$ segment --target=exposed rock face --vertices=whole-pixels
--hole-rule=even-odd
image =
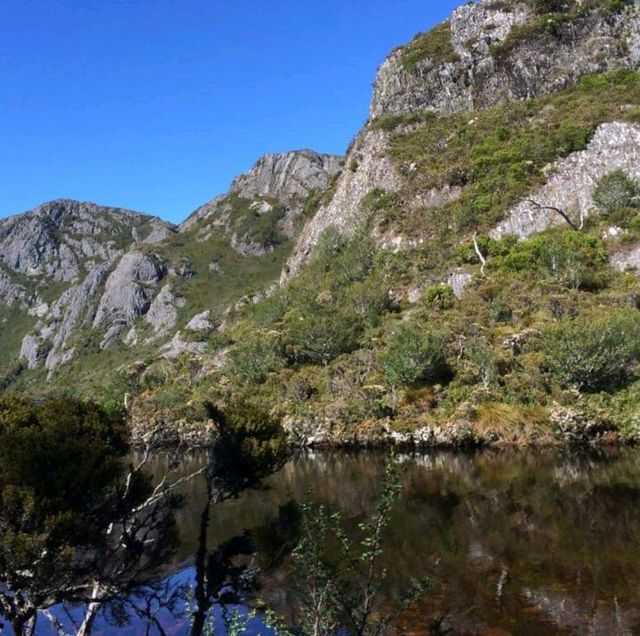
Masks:
[[[40,342],[37,337],[29,334],[24,337],[21,345],[20,354],[20,358],[26,361],[28,368],[31,369],[37,368],[40,356]]]
[[[581,219],[587,216],[594,210],[593,193],[599,180],[609,173],[617,169],[623,170],[631,177],[640,181],[640,126],[613,122],[599,126],[592,140],[584,151],[576,152],[549,167],[549,181],[529,198],[541,206],[548,206],[562,209],[579,225]],[[494,239],[509,233],[515,235],[522,239],[544,230],[554,223],[566,223],[557,212],[541,209],[528,201],[524,201],[514,208],[492,233]]]
[[[267,154],[260,158],[251,170],[247,173],[236,177],[232,183],[230,192],[249,199],[267,195],[285,201],[295,197],[305,198],[311,190],[324,190],[328,187],[331,177],[342,169],[343,158],[337,156],[322,154],[309,150],[302,150],[275,154]]]
[[[56,322],[49,326],[40,330],[40,335],[51,340],[52,346],[46,358],[45,367],[51,371],[64,362],[69,360],[75,355],[75,351],[68,346],[71,338],[77,328],[84,326],[90,326],[95,314],[98,301],[98,295],[114,263],[110,262],[95,267],[77,287],[73,287],[64,292],[52,309],[51,314]]]
[[[158,351],[161,358],[170,359],[174,359],[183,354],[199,355],[205,352],[207,343],[203,341],[193,341],[183,339],[181,333],[177,332],[171,340]]]
[[[12,282],[11,279],[7,273],[0,269],[0,303],[3,303],[7,305],[12,305],[17,300],[24,298],[25,292],[22,287]]]
[[[288,208],[288,216],[299,213],[302,200],[313,190],[326,190],[332,177],[342,169],[344,157],[317,153],[310,150],[301,150],[275,154],[267,154],[260,158],[249,172],[235,178],[228,194],[251,200],[258,199],[257,204],[265,204],[260,198],[265,197],[277,199]],[[221,206],[225,202],[226,196],[219,196],[197,210],[180,225],[180,231],[185,231],[194,226],[197,222],[220,214]]]
[[[618,68],[637,68],[640,63],[640,4],[636,3],[620,15],[611,17],[592,12],[566,26],[566,32],[557,37],[542,29],[533,37],[522,38],[506,55],[500,55],[492,46],[504,42],[513,27],[530,22],[535,16],[525,2],[497,0],[485,0],[477,4],[467,4],[454,11],[450,21],[452,60],[441,63],[428,58],[420,61],[412,68],[406,68],[402,61],[407,47],[396,49],[385,61],[378,71],[370,113],[372,118],[390,114],[401,114],[430,110],[446,113],[469,110],[554,92],[574,84],[585,73],[599,73]]]
[[[170,285],[165,285],[155,298],[151,304],[147,313],[145,319],[153,328],[156,335],[162,335],[167,334],[175,327],[178,308],[182,307],[186,304],[184,298],[177,297],[172,293]]]
[[[93,324],[93,328],[107,330],[100,345],[102,349],[113,343],[117,337],[139,317],[148,311],[154,294],[154,289],[166,274],[166,267],[155,257],[137,252],[130,252],[124,256],[106,281],[104,293],[101,298]]]
[[[473,277],[470,273],[463,270],[456,270],[451,273],[447,282],[447,283],[452,289],[455,297],[459,299],[463,297],[465,289],[471,281]]]
[[[632,272],[640,273],[640,248],[637,247],[625,252],[619,252],[612,255],[611,260],[612,267],[621,272],[629,271]]]
[[[387,136],[385,131],[366,128],[357,138],[347,158],[346,168],[339,177],[334,196],[328,204],[320,208],[314,217],[307,223],[298,240],[294,253],[288,262],[283,275],[284,279],[296,273],[323,232],[330,226],[334,226],[343,231],[353,230],[357,225],[357,219],[361,210],[362,201],[367,194],[377,188],[391,192],[397,190],[402,182],[386,153]]]
[[[104,262],[122,253],[130,245],[140,240],[139,230],[150,227],[152,238],[164,230],[171,232],[171,226],[156,218],[125,210],[68,200],[56,200],[42,205],[32,211],[0,221],[0,259],[10,270],[31,277],[41,277],[57,282],[75,283],[87,261]]]
[[[201,313],[194,315],[187,324],[185,328],[186,330],[194,332],[203,331],[208,331],[214,328],[214,326],[210,318],[210,311],[208,310]]]

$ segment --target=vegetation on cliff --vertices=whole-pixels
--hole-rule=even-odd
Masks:
[[[266,406],[303,439],[344,443],[387,438],[390,432],[407,441],[413,434],[426,443],[551,443],[564,438],[568,427],[555,424],[559,417],[579,417],[596,424],[591,430],[597,439],[635,439],[639,430],[640,385],[634,369],[640,360],[636,322],[640,284],[635,275],[610,266],[610,255],[631,250],[639,239],[637,184],[628,174],[616,169],[601,179],[594,191],[595,213],[581,219],[569,208],[556,226],[523,241],[508,235],[491,239],[487,233],[515,203],[545,183],[549,164],[586,147],[598,125],[614,118],[636,123],[639,80],[634,72],[622,71],[583,79],[578,86],[553,95],[464,115],[405,117],[375,122],[392,132],[390,152],[405,177],[399,193],[372,192],[363,203],[364,225],[349,238],[329,228],[299,274],[264,300],[239,310],[210,344],[210,352],[227,360],[225,367],[204,372],[187,368],[154,388],[151,395],[169,394],[180,385],[180,400],[241,400]],[[459,187],[459,195],[438,207],[417,208],[410,203],[427,188]],[[380,250],[374,235],[393,230],[415,240],[401,251]],[[460,269],[471,279],[456,298],[445,277]],[[135,379],[129,390],[140,394],[141,417],[150,394]]]

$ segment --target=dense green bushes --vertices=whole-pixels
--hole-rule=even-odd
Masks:
[[[416,385],[446,381],[450,376],[450,371],[444,355],[444,347],[446,340],[445,335],[426,332],[422,331],[418,326],[411,325],[398,328],[392,335],[386,347],[379,357],[379,361],[385,381],[394,389],[404,386]]]
[[[384,271],[377,259],[377,249],[371,237],[363,229],[350,238],[346,238],[330,227],[319,241],[313,257],[296,278],[283,289],[249,309],[246,314],[250,321],[238,334],[237,341],[230,351],[230,370],[252,382],[262,382],[267,374],[282,364],[316,363],[325,365],[342,353],[350,352],[359,347],[365,331],[377,325],[382,315],[389,307],[388,285]],[[266,334],[259,330],[270,326],[272,331]]]
[[[551,280],[571,289],[588,288],[595,288],[602,285],[607,275],[603,269],[608,260],[606,248],[600,239],[580,231],[568,230],[559,232],[553,231],[538,235],[526,240],[515,243],[507,253],[495,260],[494,266],[498,271],[516,273],[534,273],[544,279]]]
[[[613,314],[565,320],[546,330],[543,336],[542,345],[546,363],[553,377],[568,387],[587,392],[613,390],[625,384],[640,356],[640,321],[637,311],[621,311]]]
[[[261,382],[266,378],[267,374],[277,369],[282,363],[282,347],[277,333],[271,332],[265,332],[257,330],[244,335],[230,351],[228,359],[228,369],[235,375],[250,382]]]
[[[632,219],[638,216],[640,205],[640,186],[622,170],[616,170],[603,177],[598,183],[594,192],[593,199],[597,207],[599,214],[609,222],[627,226]]]

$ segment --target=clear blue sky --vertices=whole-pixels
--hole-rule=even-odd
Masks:
[[[366,117],[375,70],[392,48],[445,18],[459,2],[415,0],[0,0],[0,217],[30,209],[53,198],[74,198],[150,212],[178,222],[196,207],[226,189],[233,175],[248,169],[264,152],[309,147],[323,152],[342,153]]]

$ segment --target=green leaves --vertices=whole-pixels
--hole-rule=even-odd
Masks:
[[[506,255],[495,260],[492,266],[499,271],[517,273],[533,273],[544,279],[551,280],[571,289],[597,288],[605,280],[603,267],[608,261],[606,248],[600,239],[579,231],[567,230],[560,232],[551,231],[514,244]]]
[[[593,195],[593,199],[597,206],[601,216],[608,217],[616,217],[610,220],[617,221],[619,216],[623,216],[625,209],[640,205],[640,186],[633,180],[622,170],[616,170],[602,177],[598,183]]]
[[[542,348],[547,366],[552,374],[566,386],[585,392],[594,392],[619,388],[628,380],[633,364],[638,362],[640,354],[640,325],[636,311],[618,311],[610,315],[561,321],[543,334]]]
[[[379,357],[379,362],[385,379],[392,388],[446,379],[449,373],[443,350],[446,339],[442,334],[423,332],[419,327],[402,325],[392,336],[386,348]]]

